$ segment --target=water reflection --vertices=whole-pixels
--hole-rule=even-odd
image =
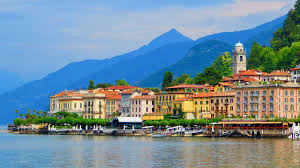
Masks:
[[[114,137],[92,136],[70,136],[24,135],[0,134],[0,163],[1,167],[100,167],[197,167],[296,167],[300,167],[300,141],[290,141],[287,139],[251,139],[233,138],[229,139],[225,138],[211,138],[189,137],[182,138],[174,137],[161,138],[141,137]]]

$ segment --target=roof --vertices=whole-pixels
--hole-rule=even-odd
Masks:
[[[67,91],[68,90],[64,91],[63,91],[57,94],[50,96],[51,98],[58,97],[82,97],[87,94],[87,92],[85,93],[79,91],[81,90],[77,91],[73,91],[75,90]]]
[[[300,70],[300,68],[293,68],[289,70],[292,70],[290,71]]]
[[[262,72],[257,70],[252,70],[254,69],[251,70],[241,71],[237,74],[235,75],[242,76],[261,76],[262,74]]]
[[[139,88],[135,86],[112,86],[110,87],[104,88],[104,90],[126,90],[130,89]]]
[[[130,98],[133,99],[155,99],[155,96],[145,95],[141,95],[143,96],[137,96]]]
[[[292,75],[286,72],[280,71],[272,71],[274,72],[264,74],[264,76],[290,76]]]
[[[180,98],[173,100],[173,102],[177,102],[186,101],[192,100],[192,98],[190,97],[182,97],[184,98]]]
[[[118,95],[110,97],[109,97],[106,99],[113,100],[121,100],[121,95],[119,93]]]
[[[168,87],[166,87],[166,89],[170,89],[185,88],[206,88],[208,87],[203,85],[199,85],[185,84],[181,84],[179,85]]]
[[[244,46],[241,42],[240,44],[240,41],[234,45],[237,47],[243,47]]]
[[[117,119],[119,123],[142,123],[143,122],[141,118],[139,117],[116,117],[112,119],[115,120]]]
[[[156,95],[171,94],[194,94],[191,92],[158,92],[160,93],[156,93]]]
[[[201,98],[210,97],[215,93],[209,92],[211,93],[199,93],[195,95],[191,96],[194,98]]]
[[[95,97],[99,97],[108,98],[120,95],[121,94],[117,91],[95,91],[97,92],[87,94],[82,97],[90,98]]]
[[[219,82],[218,84],[225,86],[227,86],[233,88],[235,87],[234,84],[233,84],[229,82]]]

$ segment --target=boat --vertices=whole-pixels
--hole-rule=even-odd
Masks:
[[[157,134],[153,134],[152,137],[155,138],[165,137],[165,135],[161,133],[155,133]]]

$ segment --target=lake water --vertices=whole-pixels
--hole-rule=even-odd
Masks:
[[[0,167],[20,167],[24,168],[39,167],[134,167],[231,167],[300,167],[300,141],[291,141],[287,139],[259,139],[237,138],[212,138],[190,137],[169,137],[163,138],[141,137],[115,137],[101,136],[41,135],[21,135],[5,133],[0,133]]]

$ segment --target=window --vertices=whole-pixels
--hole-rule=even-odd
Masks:
[[[263,91],[263,96],[266,96],[266,91]]]
[[[290,111],[294,111],[294,105],[290,105]]]
[[[256,91],[256,96],[259,96],[259,91]]]
[[[288,98],[285,98],[285,103],[288,103]]]
[[[239,97],[241,93],[239,92],[237,92],[237,97]]]
[[[146,100],[146,104],[148,105],[148,100]]]
[[[285,91],[285,96],[288,96],[288,91]]]
[[[230,110],[233,111],[233,106],[230,106]]]
[[[294,91],[290,91],[290,96],[294,96]]]
[[[148,107],[146,107],[146,112],[148,112]]]
[[[290,98],[290,103],[294,103],[294,98]]]
[[[273,96],[274,95],[274,91],[272,89],[270,95]]]
[[[285,111],[288,111],[288,105],[285,105]]]
[[[245,91],[244,93],[244,97],[248,97],[248,91]]]
[[[208,101],[206,101],[206,105],[208,105]]]
[[[240,62],[243,62],[243,56],[240,56]]]
[[[197,105],[197,101],[195,101],[195,105]]]

